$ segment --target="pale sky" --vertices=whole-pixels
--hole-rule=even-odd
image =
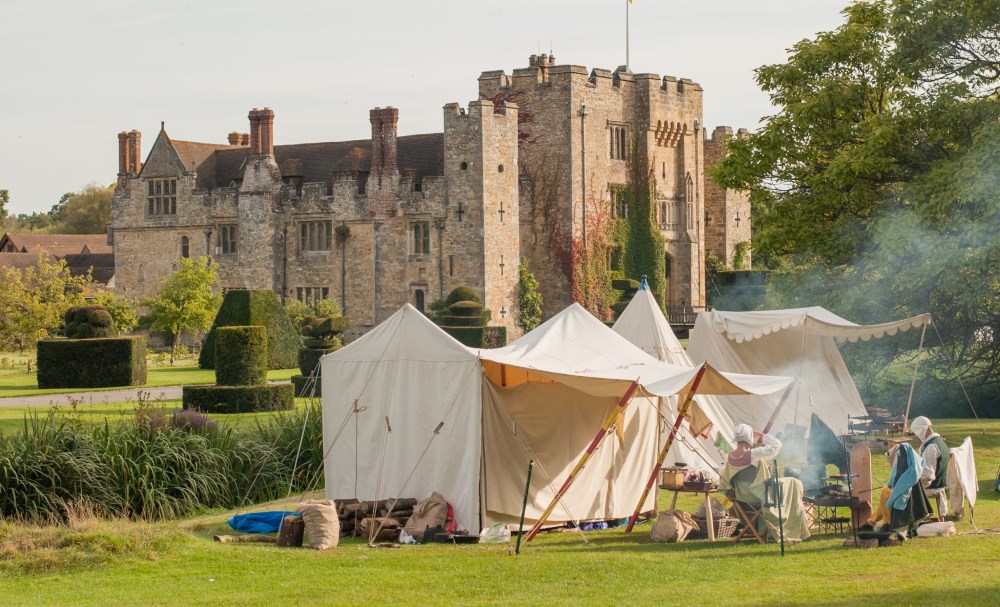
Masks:
[[[400,135],[442,131],[442,105],[453,101],[465,105],[477,97],[477,79],[482,71],[526,67],[530,54],[553,51],[558,63],[612,69],[625,63],[625,0],[283,0],[159,0],[152,2],[113,0],[0,0],[0,189],[10,189],[12,214],[48,210],[65,192],[78,190],[90,182],[113,184],[117,171],[117,132],[140,129],[144,160],[163,120],[172,139],[224,143],[230,131],[248,132],[248,109],[269,106],[275,111],[275,144],[369,138],[368,109],[378,106],[398,106]],[[773,109],[754,83],[753,68],[783,61],[794,42],[837,27],[847,0],[635,0],[630,9],[630,70],[690,78],[704,87],[704,125],[754,128]]]

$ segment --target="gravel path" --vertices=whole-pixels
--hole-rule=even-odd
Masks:
[[[138,392],[148,392],[151,399],[181,399],[182,391],[182,386],[162,386],[160,387],[150,387],[57,394],[0,398],[0,407],[40,406],[63,405],[70,404],[72,399],[87,405],[117,402],[122,402],[128,399],[137,400]]]

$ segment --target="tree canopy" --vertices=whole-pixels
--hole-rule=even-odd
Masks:
[[[1000,148],[1000,102],[996,99],[1000,72],[1000,0],[874,0],[854,3],[843,11],[845,21],[839,28],[793,45],[787,62],[758,68],[757,81],[778,109],[756,134],[732,141],[714,176],[727,187],[749,190],[754,211],[754,262],[778,271],[769,284],[769,306],[823,305],[854,321],[871,322],[931,311],[946,347],[935,348],[929,374],[932,381],[961,378],[982,401],[1000,395],[1000,356],[992,341],[1000,336],[1000,244],[993,235],[1000,224],[1000,185],[996,169]],[[963,402],[959,391],[938,386],[926,397]],[[897,352],[882,350],[882,364],[865,367],[882,371]]]
[[[150,310],[150,316],[153,320],[151,328],[169,334],[171,338],[171,365],[174,360],[179,337],[183,332],[204,331],[209,329],[221,303],[222,298],[214,292],[218,285],[216,266],[206,257],[198,258],[180,258],[178,270],[164,279],[161,290],[154,299],[148,300],[145,304]]]

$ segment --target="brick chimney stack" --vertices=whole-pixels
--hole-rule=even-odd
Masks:
[[[228,143],[232,146],[239,146],[242,139],[242,134],[234,131],[228,134]]]
[[[374,173],[380,169],[386,169],[392,171],[397,170],[397,135],[398,109],[391,107],[377,108],[370,110],[370,120],[372,128],[372,140],[371,171]]]
[[[137,130],[133,130],[128,133],[129,149],[129,155],[128,170],[131,177],[137,177],[141,169],[141,133]]]
[[[259,142],[260,152],[261,156],[273,156],[274,111],[266,107],[258,113],[259,119],[260,138]]]
[[[251,157],[260,157],[260,110],[253,108],[249,113],[248,117],[250,124],[250,151]]]
[[[242,133],[239,145],[244,146],[249,146],[250,144],[250,140],[249,133]]]
[[[128,174],[129,150],[128,132],[123,131],[118,134],[119,146],[119,167],[118,174],[119,184]]]

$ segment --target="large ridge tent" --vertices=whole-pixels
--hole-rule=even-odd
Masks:
[[[520,513],[528,460],[535,459],[526,517],[529,522],[539,519],[560,484],[594,439],[596,433],[634,382],[640,386],[640,395],[632,399],[614,431],[608,434],[550,518],[551,522],[620,518],[632,515],[656,462],[656,411],[650,399],[683,393],[701,376],[699,393],[760,394],[782,390],[792,379],[719,373],[710,367],[682,368],[657,361],[629,343],[575,304],[505,348],[478,351],[459,344],[409,304],[360,339],[322,359],[323,405],[326,493],[331,498],[386,499],[396,497],[424,497],[437,490],[451,502],[459,525],[469,528],[501,521],[515,521]],[[651,495],[642,505],[643,511],[654,507]]]
[[[695,396],[691,423],[684,426],[680,435],[681,440],[673,442],[665,462],[685,462],[691,468],[707,472],[712,479],[718,476],[718,469],[724,458],[719,446],[730,442],[735,425],[715,395],[702,395]],[[684,367],[695,366],[677,338],[644,279],[642,284],[612,328],[634,345],[661,361]],[[662,420],[672,420],[677,408],[677,398],[661,399],[660,408],[662,414],[660,438],[661,444],[666,440],[670,428]],[[704,425],[709,418],[716,420],[712,425]]]
[[[790,425],[808,427],[813,413],[838,436],[849,432],[849,416],[865,416],[866,410],[836,344],[879,338],[916,327],[926,327],[930,322],[930,314],[925,314],[893,322],[870,325],[859,325],[844,319],[821,307],[795,309],[752,312],[707,311],[699,314],[689,340],[687,351],[694,363],[708,362],[720,369],[742,373],[777,374],[799,377],[801,387],[778,414],[773,427],[777,432]],[[739,402],[722,396],[719,400],[733,421],[749,423],[760,429],[767,422],[777,404],[773,396]]]

